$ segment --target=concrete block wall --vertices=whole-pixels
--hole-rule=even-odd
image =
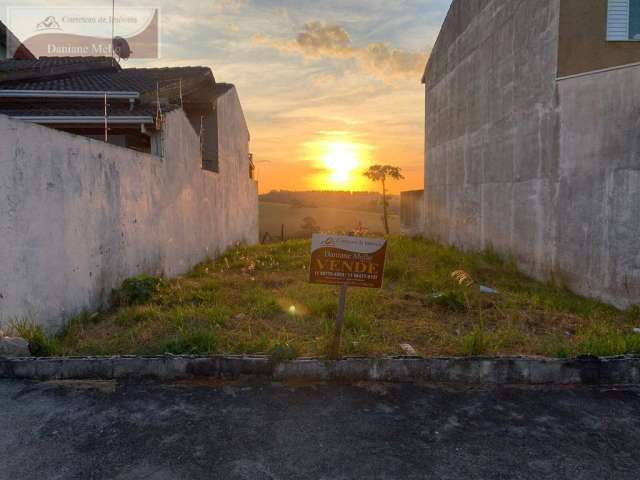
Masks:
[[[61,325],[66,318],[104,305],[113,289],[128,277],[144,273],[172,276],[182,274],[207,257],[213,257],[237,242],[256,243],[258,239],[257,184],[249,178],[248,149],[249,136],[235,90],[220,98],[218,106],[219,124],[225,129],[220,138],[220,174],[201,170],[199,139],[182,110],[173,111],[167,115],[163,133],[165,156],[161,158],[0,116],[0,311],[0,322],[17,317],[34,319],[52,329]]]
[[[579,291],[592,292],[608,302],[622,306],[640,303],[640,65],[559,80],[558,85],[561,125],[559,180],[557,204],[557,240],[555,268]]]
[[[470,2],[454,1],[427,69],[426,78],[425,234],[441,241],[470,249],[480,249],[491,246],[514,255],[528,272],[542,276],[554,235],[552,204],[557,174],[558,126],[555,92],[559,11],[559,0],[518,1],[514,0],[486,0]]]
[[[418,190],[416,191],[410,191],[402,192],[400,197],[401,209],[401,225],[402,233],[406,235],[421,235],[424,223],[424,190]]]
[[[475,250],[490,246],[515,257],[522,269],[542,280],[554,279],[587,296],[596,297],[622,308],[640,303],[640,229],[639,156],[640,68],[630,67],[558,80],[558,53],[560,0],[481,0],[474,2],[455,0],[431,57],[426,74],[425,234],[440,241]]]

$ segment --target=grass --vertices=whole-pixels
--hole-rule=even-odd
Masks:
[[[383,356],[403,354],[399,344],[410,343],[420,355],[510,355],[523,354],[562,357],[589,354],[604,356],[632,353],[640,354],[640,336],[632,331],[640,320],[640,311],[637,307],[624,312],[594,300],[583,298],[564,289],[532,280],[518,271],[513,262],[490,250],[479,253],[466,253],[425,240],[393,237],[390,241],[384,288],[380,290],[349,289],[342,348],[343,355]],[[311,285],[307,282],[310,244],[306,241],[291,241],[286,243],[234,249],[215,261],[204,262],[187,275],[173,279],[133,278],[113,293],[117,306],[107,312],[73,318],[61,333],[53,338],[46,337],[40,329],[26,322],[14,322],[13,329],[36,345],[36,351],[42,355],[160,354],[165,353],[219,354],[224,353],[271,354],[275,359],[284,360],[301,356],[323,356],[328,351],[336,310],[338,288],[329,286]],[[482,294],[479,285],[486,285],[497,290],[499,294]],[[461,270],[465,273],[456,280],[451,273]]]
[[[52,338],[45,335],[44,330],[39,326],[31,322],[27,319],[21,319],[19,320],[14,320],[9,323],[9,331],[14,333],[20,337],[28,340],[31,353],[36,356],[50,356],[58,353],[58,343],[56,337]]]
[[[273,238],[281,238],[281,224],[285,223],[285,238],[309,237],[303,233],[301,227],[305,218],[310,217],[316,221],[322,231],[345,232],[353,231],[360,221],[365,229],[373,233],[380,233],[384,232],[381,212],[372,212],[320,207],[316,208],[306,207],[297,207],[289,205],[265,202],[260,202],[260,231],[261,239],[267,231]],[[400,219],[398,215],[389,215],[391,233],[396,234],[400,232]]]

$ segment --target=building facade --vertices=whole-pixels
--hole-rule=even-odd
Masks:
[[[553,280],[587,296],[599,298],[623,308],[640,302],[640,130],[637,126],[640,99],[640,0],[615,0],[454,0],[428,63],[423,80],[426,88],[426,134],[424,213],[423,234],[466,249],[482,249],[490,246],[515,258],[525,271],[543,280]]]

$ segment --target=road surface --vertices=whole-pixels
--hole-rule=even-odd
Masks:
[[[54,382],[42,383],[0,380],[0,479],[114,479],[187,480],[319,479],[332,480],[361,479],[595,479],[640,479],[640,389],[566,388],[455,389],[431,386],[366,384],[355,385],[250,383],[176,383]]]

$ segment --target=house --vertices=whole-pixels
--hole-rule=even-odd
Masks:
[[[623,308],[640,302],[640,61],[640,0],[477,0],[454,0],[428,62],[423,80],[426,92],[425,190],[421,230],[424,235],[470,250],[492,247],[506,255],[512,255],[525,271],[543,280],[552,280],[585,295],[599,298]]]
[[[233,84],[218,83],[209,67],[123,68],[110,57],[42,57],[38,59],[8,59],[0,62],[0,322],[15,318],[29,318],[55,329],[70,317],[108,305],[111,291],[127,278],[141,274],[176,276],[237,243],[252,244],[258,242],[258,196],[249,146],[250,136],[238,94]]]
[[[0,21],[0,59],[14,58],[15,59],[30,60],[36,58],[33,54],[25,45],[21,43],[15,35],[8,29],[4,23]]]
[[[110,57],[42,57],[34,61],[7,60],[0,63],[0,71],[3,77],[0,81],[0,112],[10,117],[101,140],[113,144],[152,154],[161,155],[159,137],[161,117],[182,107],[197,133],[204,128],[203,158],[204,168],[217,172],[217,128],[214,101],[234,88],[230,85],[216,83],[211,70],[206,67],[160,68],[150,69],[123,69]]]

